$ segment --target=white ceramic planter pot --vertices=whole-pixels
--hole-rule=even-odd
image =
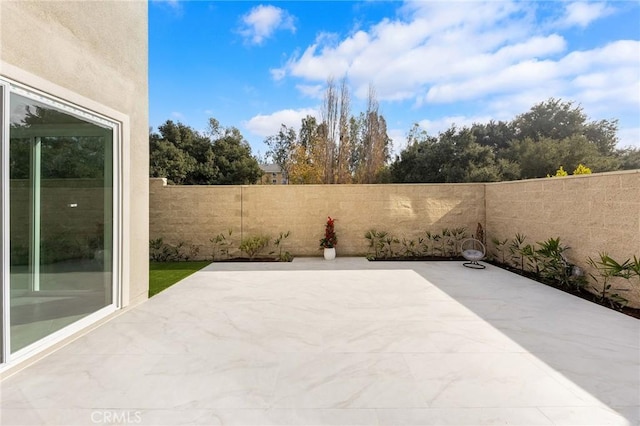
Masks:
[[[336,253],[335,248],[324,248],[324,259],[327,260],[334,260],[336,256]]]

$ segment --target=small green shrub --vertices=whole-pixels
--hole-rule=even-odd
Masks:
[[[444,228],[441,234],[426,231],[423,237],[420,237],[416,240],[405,237],[399,238],[386,231],[379,231],[372,229],[365,233],[365,237],[368,241],[369,249],[367,253],[367,259],[387,259],[397,257],[401,258],[427,256],[457,256],[460,244],[467,236],[466,228],[460,227],[451,229]]]
[[[494,236],[491,240],[494,246],[496,252],[493,254],[493,258],[500,259],[500,263],[506,265],[506,257],[508,238],[503,240],[502,241],[495,237]]]
[[[274,240],[274,244],[278,249],[278,260],[282,262],[288,262],[292,261],[293,257],[290,252],[286,251],[286,249],[283,253],[283,243],[285,239],[289,237],[290,231],[285,232],[280,232],[278,237]]]
[[[467,232],[466,228],[462,227],[451,229],[450,234],[450,241],[448,244],[450,248],[449,256],[455,256],[459,253],[460,245],[463,240],[467,238]]]
[[[365,233],[365,237],[369,242],[369,248],[373,250],[372,257],[378,259],[386,259],[394,257],[396,253],[394,249],[395,245],[400,244],[400,240],[386,231],[379,231],[372,229]]]
[[[403,237],[400,243],[402,247],[402,251],[400,252],[400,256],[405,257],[414,257],[420,255],[420,243]]]
[[[426,251],[425,249],[425,254],[432,256],[436,256],[439,251],[440,253],[440,247],[439,243],[442,239],[442,235],[435,233],[431,233],[430,231],[426,231],[425,236],[426,234],[426,240],[428,245]]]
[[[517,233],[515,237],[511,241],[508,247],[511,256],[510,257],[513,266],[518,267],[522,271],[524,271],[524,255],[523,251],[526,245],[524,243],[527,237],[523,234]]]
[[[214,237],[209,240],[213,244],[212,259],[214,261],[221,258],[229,259],[231,251],[233,246],[233,242],[231,238],[233,232],[232,229],[228,229],[226,236],[224,233],[219,233]]]
[[[588,167],[584,166],[583,164],[579,164],[573,172],[573,175],[577,175],[590,174],[592,173],[592,170]]]
[[[373,258],[381,258],[383,257],[382,253],[385,246],[385,240],[389,234],[385,231],[379,231],[372,229],[365,233],[365,237],[369,242],[369,248],[373,250]]]
[[[241,251],[247,254],[250,260],[252,260],[262,251],[267,247],[270,241],[270,237],[263,235],[256,236],[251,236],[246,238],[241,241],[239,248]]]
[[[149,245],[150,260],[154,262],[175,262],[192,260],[198,255],[200,248],[196,245],[192,244],[186,245],[185,241],[179,241],[175,246],[164,242],[163,238],[159,238],[150,240]]]
[[[537,243],[539,247],[536,252],[539,257],[538,262],[539,266],[540,276],[544,279],[557,282],[561,286],[570,289],[577,290],[581,290],[585,283],[583,278],[572,274],[574,265],[568,262],[565,253],[570,247],[563,245],[558,238],[550,238],[545,241]]]
[[[599,259],[595,260],[590,257],[586,261],[597,271],[597,275],[593,273],[589,274],[597,285],[591,287],[596,291],[601,303],[608,303],[613,309],[622,309],[629,301],[617,292],[621,291],[628,291],[625,289],[615,288],[608,282],[614,277],[619,277],[629,280],[632,275],[632,264],[629,259],[621,264],[611,258],[608,254],[603,252],[599,254]],[[638,259],[634,256],[635,263],[638,263]]]

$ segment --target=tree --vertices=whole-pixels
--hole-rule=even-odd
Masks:
[[[231,127],[225,130],[224,134],[225,135],[213,142],[214,162],[219,171],[215,184],[223,185],[252,184],[256,183],[261,176],[262,172],[255,158],[251,157],[251,149],[249,144],[235,127]]]
[[[188,126],[168,120],[158,127],[159,134],[150,133],[150,177],[166,177],[169,182],[175,184],[213,184],[219,172],[214,162],[214,155],[210,139],[200,134]]]
[[[379,114],[379,106],[373,86],[370,86],[367,102],[367,111],[361,115],[360,122],[358,128],[360,131],[360,136],[357,142],[356,149],[355,181],[358,183],[373,183],[377,182],[379,173],[384,169],[389,157],[390,140],[387,133],[386,121],[383,116]]]
[[[266,154],[271,160],[281,168],[284,178],[288,183],[289,179],[289,172],[291,165],[291,158],[293,153],[297,138],[295,129],[287,127],[283,123],[277,135],[267,137],[264,142],[269,148]]]
[[[301,184],[316,184],[323,183],[324,173],[324,152],[320,132],[320,127],[315,118],[309,115],[302,119],[298,140],[293,149],[291,157],[290,178],[290,183]]]
[[[528,138],[534,141],[549,139],[559,141],[578,136],[582,136],[590,143],[596,147],[598,152],[604,156],[613,156],[615,152],[615,147],[618,142],[618,120],[610,120],[588,121],[588,118],[581,107],[575,106],[573,102],[564,102],[559,99],[552,98],[547,101],[535,105],[526,113],[519,115],[512,121],[510,126],[513,131],[514,139],[521,140]]]
[[[426,135],[426,133],[418,138],[412,140],[391,165],[391,177],[393,182],[400,183],[443,182],[443,180],[440,174],[439,154],[437,145],[438,141],[435,137]]]
[[[328,78],[321,111],[322,122],[322,126],[319,131],[322,151],[322,158],[324,165],[323,182],[329,184],[335,182],[335,166],[334,161],[336,154],[336,141],[338,137],[339,122],[338,121],[338,114],[339,96],[333,78]]]
[[[544,138],[556,140],[561,140],[577,134],[581,134],[584,129],[587,117],[579,106],[574,106],[573,102],[564,102],[559,99],[551,98],[548,100],[535,105],[528,112],[518,115],[511,123],[514,133],[515,139],[522,140],[528,138],[534,141],[537,141]]]
[[[640,149],[634,148],[629,147],[629,148],[618,150],[616,152],[616,156],[619,160],[621,165],[621,169],[625,170],[640,169]]]
[[[574,135],[562,140],[557,140],[545,137],[537,141],[528,138],[522,141],[514,141],[506,154],[507,158],[520,164],[521,173],[520,177],[525,179],[543,177],[554,174],[559,164],[567,170],[573,170],[580,164],[588,164],[593,171],[600,172],[619,169],[619,160],[613,156],[603,156],[596,145],[590,142],[584,136]]]
[[[192,173],[196,166],[196,161],[190,156],[170,142],[165,140],[158,140],[152,142],[150,153],[150,177],[165,177],[170,183],[177,184],[184,184],[188,176]]]
[[[265,143],[270,147],[269,156],[287,172],[291,183],[372,183],[388,179],[389,174],[386,168],[389,156],[391,142],[387,134],[386,120],[379,112],[374,88],[370,87],[367,110],[357,118],[351,115],[350,106],[351,100],[346,78],[342,80],[339,89],[331,78],[327,81],[321,113],[322,120],[319,124],[315,118],[308,116],[303,118],[297,139],[294,130],[282,125],[279,134],[267,137]]]
[[[262,173],[256,160],[251,155],[250,147],[236,128],[223,128],[215,118],[209,120],[209,129],[207,134],[201,134],[188,126],[168,120],[158,128],[159,133],[150,132],[150,177],[166,177],[170,183],[177,184],[198,185],[235,184],[251,184],[256,182]],[[212,141],[211,137],[217,138]]]
[[[352,175],[350,167],[350,162],[352,147],[352,142],[350,128],[350,96],[346,80],[346,77],[342,81],[340,89],[340,100],[338,138],[336,173],[336,183],[350,183],[352,179]]]
[[[495,153],[508,148],[510,141],[515,138],[513,127],[507,122],[490,120],[488,124],[474,123],[471,128],[471,131],[474,136],[477,143],[483,146],[487,146],[493,149]]]
[[[391,177],[394,182],[407,183],[430,182],[439,183],[496,181],[500,179],[500,169],[496,163],[491,148],[477,144],[471,130],[467,128],[458,129],[454,126],[443,132],[436,138],[430,136],[416,125],[409,133],[409,146],[401,154],[391,166]]]

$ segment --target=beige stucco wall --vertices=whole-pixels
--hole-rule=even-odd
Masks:
[[[123,171],[124,245],[124,304],[132,304],[147,298],[148,286],[148,22],[146,1],[104,1],[88,2],[66,1],[0,1],[0,75],[122,122]]]
[[[597,258],[600,252],[606,252],[617,261],[623,261],[635,255],[640,256],[640,170],[632,171],[537,179],[521,181],[486,184],[486,230],[489,238],[512,239],[517,232],[526,235],[529,243],[560,237],[561,241],[572,248],[567,252],[569,260],[587,269],[587,257]],[[617,286],[629,288],[630,292],[622,294],[632,301],[632,305],[640,308],[640,282],[635,281],[635,285],[629,287],[627,282],[619,280]]]
[[[484,222],[484,186],[480,184],[468,184],[336,185],[165,186],[163,179],[150,179],[150,237],[163,239],[172,244],[182,241],[200,246],[201,257],[209,256],[213,246],[209,240],[217,234],[232,229],[236,246],[243,237],[267,233],[275,238],[281,232],[291,231],[291,235],[285,242],[284,248],[297,256],[322,256],[318,241],[323,235],[327,216],[335,217],[338,240],[337,255],[364,255],[368,249],[364,235],[369,229],[386,230],[399,237],[415,238],[428,230],[440,232],[443,228],[466,227],[470,233],[474,232],[478,222]]]

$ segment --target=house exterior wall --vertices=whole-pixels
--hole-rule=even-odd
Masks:
[[[282,172],[267,172],[265,171],[258,181],[258,184],[263,185],[280,185],[287,183],[284,181]]]
[[[1,1],[0,6],[0,75],[122,122],[123,172],[124,241],[123,266],[124,304],[134,304],[147,298],[148,285],[148,39],[147,1],[117,1],[84,2],[68,1]]]

